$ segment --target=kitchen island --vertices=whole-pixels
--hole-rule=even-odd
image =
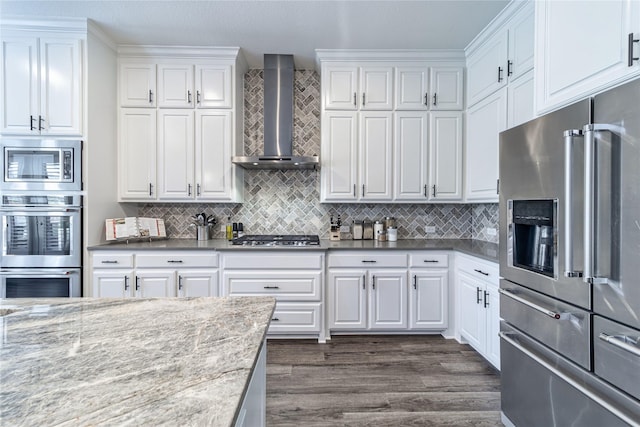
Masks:
[[[234,298],[99,299],[0,300],[0,327],[3,333],[0,348],[0,419],[3,425],[194,425],[233,426],[245,415],[241,408],[257,375],[257,382],[264,381],[264,372],[257,372],[259,363],[264,363],[265,337],[276,301],[268,297],[238,297]]]

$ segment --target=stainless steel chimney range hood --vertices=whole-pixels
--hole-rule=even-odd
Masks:
[[[264,59],[264,156],[237,156],[232,159],[233,163],[247,169],[317,169],[319,165],[319,159],[317,155],[311,156],[292,156],[293,135],[294,63],[292,55],[265,54]]]

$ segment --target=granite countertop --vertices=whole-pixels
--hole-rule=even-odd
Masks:
[[[91,246],[87,250],[155,250],[159,249],[168,250],[186,250],[203,249],[223,251],[252,250],[294,250],[298,251],[337,250],[361,250],[384,249],[415,250],[453,250],[494,262],[498,262],[498,244],[479,240],[465,239],[405,239],[394,242],[379,242],[375,240],[343,240],[337,241],[321,240],[319,246],[305,247],[259,247],[235,246],[225,239],[213,239],[205,241],[200,241],[193,239],[166,239],[149,242],[113,243]]]
[[[0,420],[3,425],[164,425],[198,425],[229,426],[233,425],[265,336],[275,304],[275,299],[260,297],[235,297],[231,298],[153,299],[94,299],[0,300],[0,327],[3,333],[0,348]]]

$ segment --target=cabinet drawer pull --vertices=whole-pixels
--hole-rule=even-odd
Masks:
[[[377,261],[375,260],[363,260],[360,262],[365,263],[377,263]]]
[[[489,305],[489,293],[488,291],[484,291],[484,308],[487,308]]]
[[[354,92],[353,99],[354,106],[357,106],[357,94],[358,93]]]
[[[196,91],[196,101],[199,105],[201,102],[201,98],[200,91]]]
[[[137,275],[135,278],[135,290],[138,291],[139,289],[139,278]]]
[[[487,273],[483,271],[478,269],[474,269],[474,271],[481,274],[485,276],[489,276],[489,273]]]
[[[429,105],[428,100],[428,92],[426,92],[424,98],[424,105],[427,106]]]
[[[513,73],[512,69],[513,63],[513,61],[509,60],[508,59],[507,66],[507,76],[511,76]]]
[[[153,102],[152,95],[152,90],[149,90],[149,94],[148,99],[149,103],[152,103]]]
[[[272,321],[280,321],[280,319],[276,317],[275,317],[270,320]]]
[[[433,105],[436,106],[437,104],[437,93],[434,93],[433,98]]]
[[[362,100],[362,106],[365,106],[365,94],[363,91]]]
[[[152,183],[149,183],[149,196],[152,196],[153,192],[152,194],[152,190],[153,186]]]
[[[433,197],[436,197],[436,187],[435,183],[432,187],[432,193]]]
[[[363,290],[366,289],[366,277],[367,276],[363,275]]]
[[[129,278],[128,276],[124,276],[124,289],[126,292],[129,288]]]
[[[424,187],[424,191],[423,189],[424,193],[425,198],[426,197],[428,196],[427,193],[427,186],[425,183]]]
[[[188,184],[188,196],[191,196],[192,194],[192,184]]]
[[[502,74],[503,70],[502,67],[498,67],[498,81],[499,83],[502,82],[503,79]]]
[[[264,289],[279,289],[279,286],[264,286]]]
[[[199,196],[201,195],[201,186],[202,185],[198,184],[196,186],[196,195]]]
[[[42,126],[43,121],[44,123],[44,119],[41,115],[37,116],[39,117],[38,124],[39,122],[38,129],[38,130],[42,130],[46,129]]]
[[[628,38],[628,66],[631,67],[633,66],[633,61],[635,61],[640,60],[640,57],[634,57],[633,55],[633,51],[634,43],[636,43],[640,41],[640,39],[635,39],[633,33],[629,33]]]
[[[477,287],[477,304],[480,304],[482,300],[482,291],[480,287]]]
[[[417,289],[417,275],[414,275],[413,278],[413,288],[416,289]]]
[[[188,104],[191,104],[192,100],[192,95],[190,90],[187,91]]]
[[[104,260],[102,261],[101,262],[101,263],[106,264],[116,264],[119,262],[116,260]]]
[[[35,128],[34,123],[35,119],[33,115],[30,115],[30,129],[31,131],[35,130]]]
[[[423,260],[424,263],[437,263],[440,261],[436,260],[432,260],[428,259],[429,260]]]
[[[169,260],[166,262],[171,263],[183,263],[183,261],[181,260]]]
[[[374,274],[372,277],[372,287],[374,291],[375,289],[375,281],[376,277]]]
[[[183,286],[183,278],[180,274],[180,276],[178,276],[178,290],[182,290]]]

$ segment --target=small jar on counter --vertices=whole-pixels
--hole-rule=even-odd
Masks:
[[[392,242],[393,241],[397,241],[397,228],[394,226],[387,228],[387,237],[388,241]]]
[[[384,230],[384,224],[380,221],[375,221],[373,228],[374,238],[375,240],[379,240],[379,236]]]

